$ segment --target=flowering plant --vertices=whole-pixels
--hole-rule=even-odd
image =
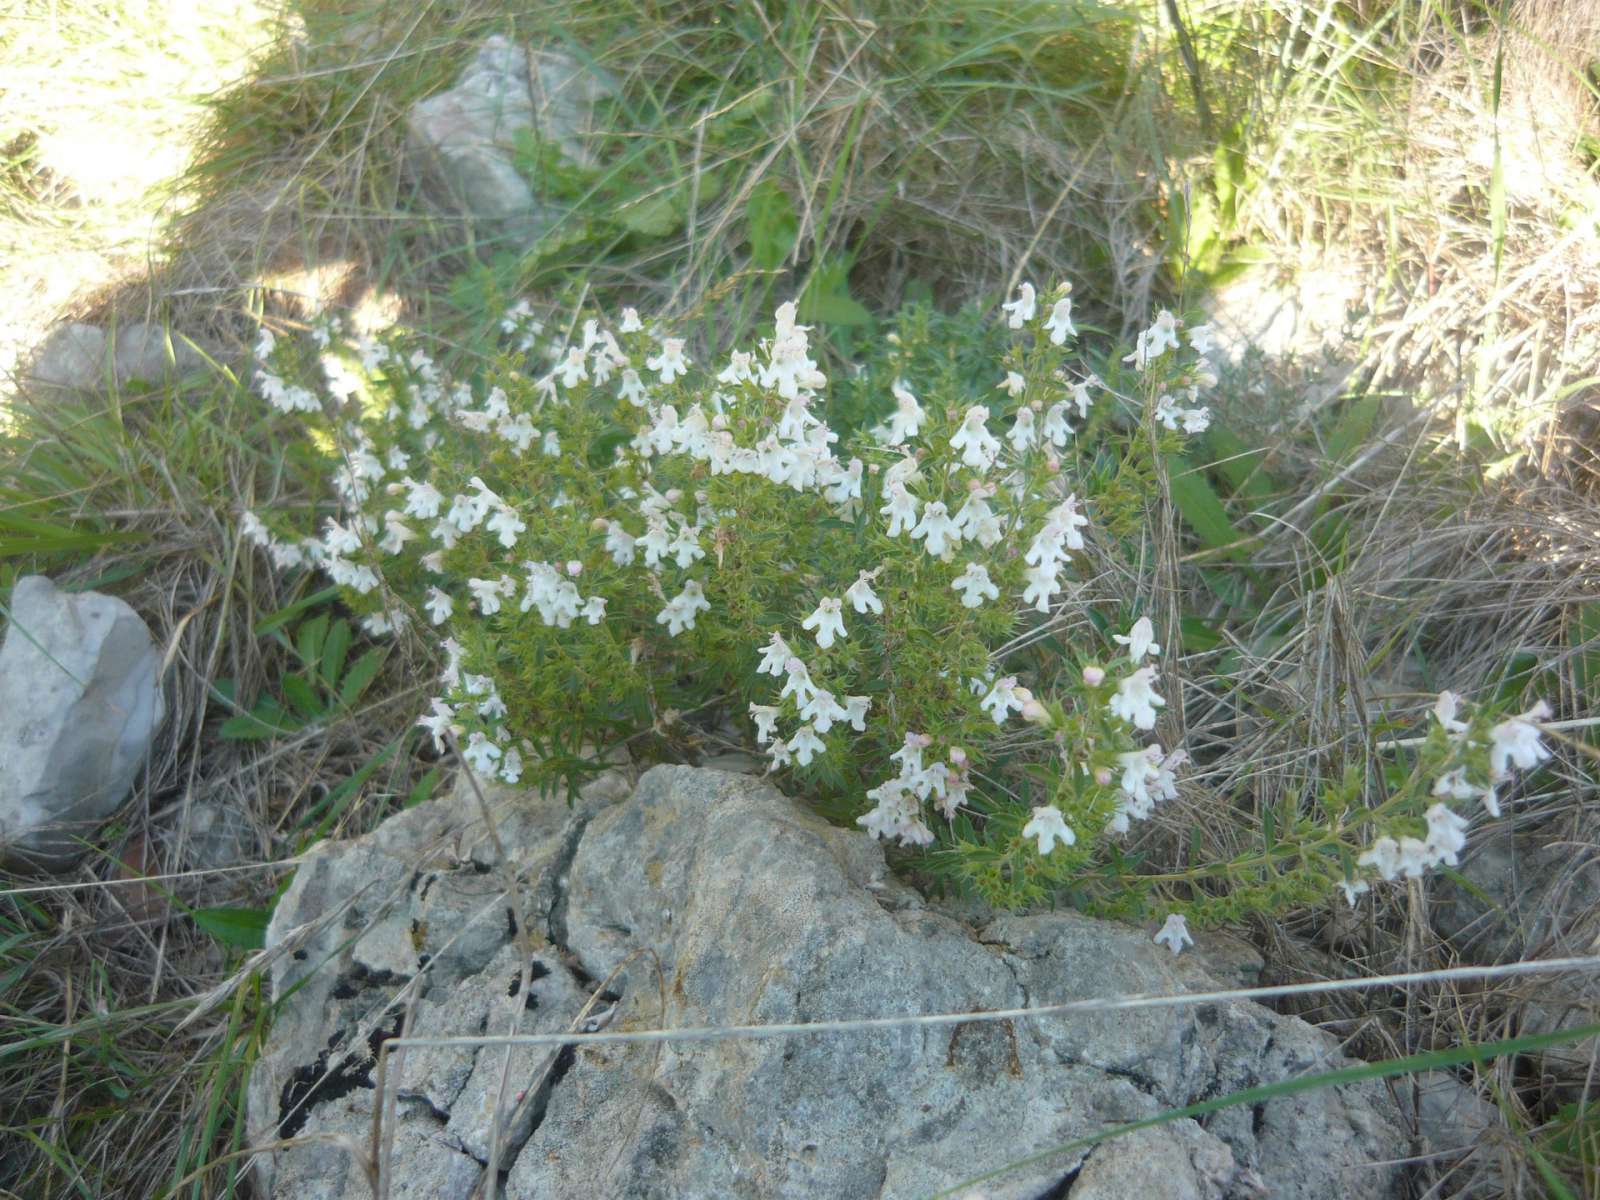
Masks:
[[[313,538],[246,515],[244,531],[282,567],[314,565],[339,583],[371,634],[429,630],[444,654],[438,689],[419,722],[442,747],[453,738],[472,769],[508,781],[551,781],[618,741],[645,755],[676,756],[722,741],[753,752],[839,819],[913,852],[922,869],[1010,906],[1068,887],[1085,906],[1143,916],[1163,908],[1223,916],[1203,874],[1149,875],[1118,843],[1177,792],[1187,754],[1154,736],[1170,692],[1154,622],[1089,593],[1079,560],[1115,559],[1145,520],[1162,459],[1208,425],[1210,331],[1162,311],[1125,357],[1113,354],[1094,371],[1078,359],[1070,287],[1041,296],[1026,282],[1004,307],[1004,345],[974,373],[951,359],[928,309],[907,310],[875,363],[843,388],[862,398],[857,421],[846,420],[792,302],[779,307],[770,336],[707,367],[676,337],[625,309],[614,327],[592,316],[551,337],[524,303],[504,315],[505,351],[477,373],[452,379],[406,338],[346,339],[332,320],[319,323],[312,347],[261,338],[256,390],[280,411],[326,420],[338,506]],[[1460,829],[1430,813],[1427,840],[1384,834],[1356,865],[1347,861],[1371,822],[1340,809],[1329,826],[1303,830],[1308,848],[1289,889],[1276,872],[1273,897],[1362,886],[1360,868],[1388,878],[1423,862],[1453,861]],[[1520,728],[1495,740],[1488,767],[1454,742],[1440,795],[1493,797],[1495,769],[1535,754]]]

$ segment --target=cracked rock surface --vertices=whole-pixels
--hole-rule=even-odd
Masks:
[[[756,778],[682,767],[656,767],[632,788],[619,772],[598,778],[575,805],[495,791],[500,833],[535,934],[530,994],[519,992],[522,956],[470,793],[401,813],[367,838],[317,848],[279,905],[268,937],[279,1015],[250,1089],[254,1141],[318,1134],[318,1139],[275,1152],[258,1170],[266,1195],[317,1200],[365,1196],[379,1045],[404,1026],[415,1037],[490,1033],[566,1031],[593,995],[617,1006],[607,1030],[768,1023],[1006,1008],[1096,996],[1212,989],[1219,984],[1191,955],[1174,960],[1142,931],[1067,913],[1001,917],[976,930],[935,909],[887,876],[880,848],[863,834],[831,827]],[[554,1196],[922,1197],[1090,1132],[1247,1087],[1346,1064],[1332,1040],[1299,1020],[1239,1003],[791,1037],[516,1049],[503,1110],[499,1194],[520,1200]],[[1148,1129],[982,1182],[985,1198],[1392,1197],[1405,1147],[1385,1091],[1359,1086],[1309,1092]],[[504,1048],[416,1047],[389,1059],[385,1083],[396,1099],[386,1158],[391,1197],[468,1197],[482,1182]]]

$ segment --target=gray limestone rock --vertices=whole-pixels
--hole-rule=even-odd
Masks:
[[[0,739],[0,860],[61,869],[78,860],[87,849],[85,841],[125,800],[165,714],[159,676],[160,654],[141,618],[122,600],[93,592],[65,593],[42,575],[19,578],[10,597],[11,622],[0,650],[0,713],[6,717]]]
[[[106,364],[107,339],[104,331],[94,325],[82,323],[70,323],[53,328],[36,350],[26,376],[35,383],[77,390],[92,390],[102,385]]]
[[[1252,1004],[1218,1003],[1186,1008],[884,1028],[817,1035],[519,1049],[513,1057],[514,1086],[534,1099],[506,1117],[505,1198],[553,1196],[923,1197],[1112,1125],[1258,1084],[1345,1064],[1333,1041],[1307,1025]],[[781,1023],[1014,1008],[1073,998],[1217,988],[1199,958],[1173,958],[1144,932],[1068,913],[994,918],[977,934],[888,877],[881,848],[861,833],[832,827],[756,778],[665,766],[647,773],[629,797],[618,776],[601,777],[574,809],[501,791],[501,835],[540,933],[538,1008],[521,1013],[523,1031],[567,1029],[587,996],[617,1002],[607,1031]],[[256,1140],[312,1131],[361,1143],[370,1127],[375,1077],[369,1051],[410,1016],[411,1028],[467,1035],[506,1028],[509,980],[518,966],[495,875],[472,868],[472,805],[460,796],[399,815],[365,840],[316,850],[279,906],[267,944],[282,945],[294,926],[325,918],[300,959],[278,959],[272,980],[281,1013],[250,1089]],[[1191,1198],[1395,1196],[1405,1143],[1389,1096],[1374,1086],[1306,1092],[1046,1158],[977,1185],[987,1200],[1041,1196]],[[396,1197],[447,1194],[445,1176],[486,1158],[492,1091],[505,1051],[456,1046],[414,1049],[386,1075],[400,1099],[389,1168]],[[272,1156],[268,1195],[323,1200],[363,1194],[356,1155],[298,1147]]]
[[[185,337],[158,324],[143,322],[134,322],[118,328],[113,363],[118,383],[153,382],[190,373],[205,367],[206,357]]]
[[[541,204],[515,160],[518,141],[549,144],[571,163],[587,166],[593,162],[585,137],[593,132],[595,105],[611,91],[596,73],[562,52],[530,50],[497,34],[486,39],[453,88],[416,103],[408,117],[408,142],[413,164],[430,196],[440,208],[485,222],[491,229],[532,241],[555,220],[556,214]]]

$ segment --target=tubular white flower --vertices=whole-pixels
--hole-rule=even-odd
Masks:
[[[1160,656],[1162,646],[1154,640],[1153,624],[1148,617],[1141,617],[1134,624],[1127,635],[1113,635],[1113,640],[1119,644],[1128,647],[1128,657],[1133,664],[1138,665],[1147,655]]]
[[[711,606],[705,597],[699,581],[690,580],[656,617],[657,624],[667,624],[669,636],[675,637],[684,630],[694,630],[697,612],[709,610]]]
[[[1017,689],[1017,677],[1007,676],[996,681],[980,702],[980,706],[991,715],[997,725],[1003,726],[1011,710],[1020,711],[1027,697],[1021,695],[1026,689]]]
[[[964,607],[975,608],[981,606],[985,597],[989,599],[997,599],[999,595],[998,587],[991,581],[985,565],[970,561],[963,573],[952,582],[951,587],[961,593],[961,601]]]
[[[1551,751],[1542,744],[1541,732],[1535,723],[1549,718],[1551,711],[1543,699],[1525,713],[1497,724],[1490,729],[1490,764],[1491,778],[1501,778],[1512,765],[1522,769],[1531,769],[1551,757]]]
[[[960,541],[960,530],[952,519],[948,516],[945,504],[941,501],[930,501],[924,508],[922,518],[910,535],[913,539],[925,539],[927,552],[935,557],[943,557],[947,551]]]
[[[767,674],[776,677],[786,673],[788,661],[794,656],[791,650],[778,633],[773,633],[769,642],[762,650],[763,658],[757,668],[757,674]]]
[[[450,618],[453,612],[453,599],[447,594],[437,587],[429,587],[427,594],[427,599],[425,607],[434,626],[442,624]]]
[[[1022,833],[1023,838],[1038,837],[1038,851],[1041,856],[1047,856],[1057,843],[1069,846],[1075,844],[1076,836],[1073,830],[1066,824],[1060,811],[1052,805],[1033,807],[1031,819],[1023,826]]]
[[[882,602],[871,586],[872,579],[876,572],[859,571],[857,581],[850,586],[844,594],[844,599],[850,603],[854,611],[859,614],[869,613],[880,614],[884,611]]]
[[[888,500],[879,510],[879,514],[891,518],[885,536],[893,537],[910,530],[916,525],[918,517],[918,501],[899,481],[888,485]]]
[[[1155,709],[1164,706],[1165,700],[1152,689],[1156,674],[1155,668],[1146,666],[1138,669],[1119,682],[1117,694],[1108,701],[1107,707],[1113,714],[1131,723],[1140,730],[1151,730],[1157,721]]]
[[[811,725],[806,723],[788,740],[788,748],[794,754],[795,760],[800,766],[809,766],[816,754],[825,752],[825,745]]]
[[[684,355],[686,340],[679,338],[664,338],[661,342],[661,353],[646,359],[646,368],[658,372],[663,384],[670,384],[679,376],[687,374],[687,369],[693,362]]]
[[[1026,322],[1033,320],[1037,311],[1036,291],[1032,284],[1024,282],[1019,285],[1017,298],[1001,305],[1002,309],[1007,315],[1009,328],[1016,330],[1023,328]]]
[[[993,464],[1000,452],[1000,443],[988,431],[985,423],[991,414],[987,406],[975,405],[967,409],[961,425],[949,441],[951,449],[961,451],[963,464],[981,473],[987,471]]]
[[[1076,337],[1077,331],[1072,320],[1072,302],[1069,296],[1064,296],[1054,301],[1049,317],[1045,323],[1044,328],[1049,333],[1052,344],[1062,346],[1068,336]]]
[[[842,601],[838,598],[828,597],[821,600],[815,610],[800,623],[803,629],[814,630],[818,648],[827,649],[831,647],[836,637],[846,637],[847,633],[842,618]]]
[[[1186,946],[1192,946],[1194,942],[1187,926],[1186,919],[1183,915],[1174,913],[1169,915],[1160,931],[1155,934],[1153,940],[1158,944],[1165,944],[1175,956]]]
[[[782,712],[778,706],[761,705],[753,702],[749,706],[749,712],[756,725],[758,744],[765,744],[773,738],[777,721]]]

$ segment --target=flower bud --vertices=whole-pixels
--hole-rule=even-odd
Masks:
[[[571,577],[576,577],[580,575],[583,569],[583,564],[578,560],[574,559],[568,561],[565,565],[566,572]]]
[[[1044,725],[1050,722],[1050,714],[1043,704],[1036,699],[1029,698],[1024,703],[1020,714],[1024,720],[1037,725]]]
[[[1093,687],[1099,686],[1105,680],[1105,670],[1098,666],[1090,665],[1084,667],[1082,673],[1083,682],[1087,685]]]
[[[591,522],[589,528],[594,532],[606,532],[610,527],[610,522],[607,518],[601,517],[596,517]]]
[[[1108,767],[1103,766],[1096,769],[1094,773],[1095,782],[1100,786],[1109,786],[1112,782],[1114,776],[1112,770]]]
[[[958,767],[963,767],[968,762],[966,752],[961,747],[952,747],[947,755],[950,763]]]

